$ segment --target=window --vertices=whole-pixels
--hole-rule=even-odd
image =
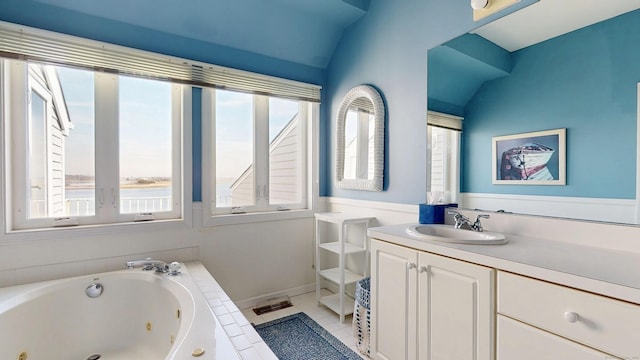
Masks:
[[[345,140],[344,179],[374,179],[374,164],[375,158],[374,151],[375,117],[373,112],[357,108],[347,110],[345,121]]]
[[[208,216],[270,212],[307,209],[311,208],[311,186],[308,180],[313,167],[311,153],[313,120],[319,105],[304,101],[206,88],[203,92],[203,167],[204,179],[203,192]]]
[[[180,218],[182,214],[182,144],[181,135],[183,86],[166,82],[16,60],[1,60],[7,69],[3,86],[10,91],[8,111],[3,117],[6,134],[11,134],[7,142],[6,154],[12,180],[7,192],[11,205],[10,229],[24,229],[74,225],[111,223],[143,220]]]
[[[269,153],[268,197],[270,205],[280,206],[284,209],[305,206],[303,199],[306,193],[305,174],[305,164],[304,157],[307,151],[306,127],[309,119],[299,116],[301,108],[306,108],[309,104],[289,100],[274,98],[269,98]]]
[[[203,127],[211,127],[204,131],[203,167],[205,215],[277,211],[304,216],[300,210],[312,208],[312,196],[317,196],[317,181],[311,182],[317,168],[317,124],[321,87],[314,85],[94,41],[0,21],[0,52],[6,59],[0,59],[0,75],[2,119],[4,188],[2,194],[7,230],[173,218],[188,217],[183,213],[185,194],[191,195],[191,144],[182,139],[191,139],[191,86],[203,88]]]
[[[215,208],[248,207],[255,205],[255,196],[254,169],[252,165],[254,161],[254,152],[253,99],[252,95],[219,90],[214,90],[216,98],[215,117],[215,183],[216,199]]]
[[[459,194],[460,158],[460,134],[462,127],[462,119],[454,116],[428,111],[428,157],[430,173],[427,191],[431,193],[437,193],[442,195],[445,202],[455,203]]]
[[[179,165],[179,157],[174,157],[174,149],[180,142],[179,138],[173,138],[172,134],[180,131],[179,121],[172,121],[173,116],[179,117],[179,112],[173,113],[172,108],[181,106],[179,101],[173,102],[172,88],[178,86],[164,82],[119,76],[119,83],[119,177],[120,213],[140,213],[173,212],[181,203],[172,201],[179,193],[179,188],[172,186],[172,182],[176,181],[179,185],[180,169],[173,164]],[[176,151],[175,156],[181,153]]]

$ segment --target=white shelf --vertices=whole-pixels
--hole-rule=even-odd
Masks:
[[[360,223],[367,222],[374,218],[372,217],[353,216],[348,214],[334,212],[330,212],[326,213],[316,213],[314,217],[318,220],[326,222],[339,224],[348,223],[346,224],[353,223]]]
[[[319,247],[326,250],[337,254],[341,254],[341,242],[330,242],[328,243],[323,243],[319,244]],[[344,248],[344,254],[352,254],[364,252],[366,251],[366,249],[349,243],[345,243]]]
[[[337,284],[340,284],[340,268],[332,268],[330,269],[326,269],[319,272],[321,276],[330,281]],[[345,273],[344,284],[351,284],[361,280],[364,276],[345,269],[344,271]]]
[[[340,321],[344,323],[345,315],[353,313],[354,300],[347,295],[345,287],[353,284],[367,276],[369,266],[367,228],[372,217],[355,216],[347,214],[332,212],[315,214],[315,239],[316,298],[318,303],[326,306],[340,315]],[[324,279],[338,286],[338,292],[330,296],[321,296],[321,283]],[[332,264],[324,266],[335,266],[337,261],[337,267],[324,269],[322,263],[328,255]],[[321,225],[324,223],[335,225]],[[321,249],[330,253],[323,253]],[[339,308],[342,301],[343,307]],[[357,255],[350,258],[349,255]],[[346,267],[351,266],[351,270]]]
[[[320,298],[320,303],[326,306],[333,311],[339,314],[348,315],[353,313],[355,302],[355,300],[347,296],[343,296],[343,307],[341,312],[340,309],[340,294],[332,294],[334,295],[325,296]]]

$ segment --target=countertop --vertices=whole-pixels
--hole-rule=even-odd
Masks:
[[[468,245],[416,239],[405,233],[407,227],[413,224],[368,228],[369,237],[408,247],[458,259],[575,288],[634,303],[640,305],[640,254],[581,245],[559,241],[549,240],[520,235],[505,234],[509,242],[503,245]]]

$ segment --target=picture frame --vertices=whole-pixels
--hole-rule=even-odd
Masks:
[[[566,185],[566,128],[516,134],[512,135],[498,136],[492,138],[492,184],[530,185]]]

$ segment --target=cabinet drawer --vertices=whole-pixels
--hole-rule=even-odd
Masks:
[[[498,315],[497,320],[497,360],[546,360],[569,359],[591,360],[618,359],[606,354],[553,334],[541,330],[534,327],[506,317]]]
[[[617,356],[631,359],[640,358],[640,306],[545,282],[503,272],[498,272],[498,297],[497,312],[502,314],[586,345]]]

